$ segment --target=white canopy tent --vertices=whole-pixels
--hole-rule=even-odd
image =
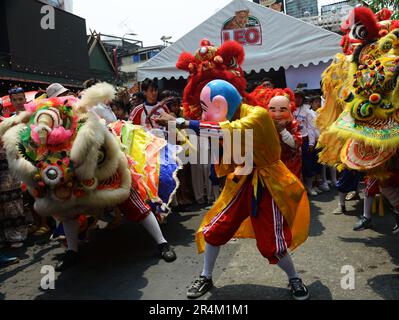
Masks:
[[[320,63],[328,63],[340,49],[339,45],[341,37],[337,34],[276,11],[246,0],[234,0],[183,37],[141,66],[138,70],[138,80],[142,81],[146,78],[170,79],[187,78],[189,73],[177,69],[175,65],[180,54],[184,51],[194,53],[199,47],[200,42],[203,38],[207,38],[216,46],[220,46],[223,41],[228,39],[237,40],[244,44],[246,56],[243,68],[246,73],[254,71],[259,73],[262,69],[267,72],[272,69],[277,70],[282,67],[290,72],[286,72],[287,83],[293,86],[293,81],[288,78],[296,79],[299,71],[304,78],[320,78],[321,71]],[[248,22],[238,27],[234,20],[237,13],[242,11]],[[320,79],[312,81],[314,86]]]

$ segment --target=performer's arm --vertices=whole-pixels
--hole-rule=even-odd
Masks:
[[[285,129],[280,132],[281,136],[283,142],[289,146],[290,148],[295,149],[296,147],[296,143],[294,138],[292,134],[286,129]]]
[[[222,127],[221,129],[220,123],[216,122],[209,122],[192,120],[190,121],[186,121],[186,127],[196,132],[196,134],[205,137],[217,137],[222,138],[223,136]]]

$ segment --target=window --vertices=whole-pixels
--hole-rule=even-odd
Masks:
[[[136,55],[133,55],[132,59],[133,61],[133,63],[139,63],[140,61],[140,56],[138,54],[134,54]]]
[[[141,54],[140,55],[140,61],[144,61],[148,60],[147,55],[147,53],[143,53]]]
[[[160,51],[159,50],[155,50],[150,52],[149,53],[149,58],[151,58],[157,55]]]

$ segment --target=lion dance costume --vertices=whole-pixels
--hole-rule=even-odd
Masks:
[[[91,109],[99,103],[113,100],[115,93],[113,87],[105,83],[100,83],[82,93],[82,100],[71,97],[63,97],[37,100],[27,105],[26,110],[18,116],[4,120],[0,127],[0,133],[5,147],[10,168],[26,186],[35,199],[34,209],[41,215],[53,215],[63,222],[68,244],[75,242],[75,234],[69,237],[66,228],[69,222],[80,215],[97,215],[102,213],[104,209],[118,207],[131,220],[139,222],[145,221],[156,210],[166,210],[178,185],[176,174],[180,167],[176,156],[177,148],[166,143],[164,139],[156,137],[139,127],[126,122],[116,122],[108,126]]]
[[[188,52],[182,52],[176,65],[178,69],[189,72],[190,75],[183,94],[183,104],[185,117],[189,119],[200,119],[202,112],[200,101],[200,94],[203,88],[211,81],[217,79],[225,80],[233,85],[240,93],[243,98],[249,103],[256,104],[254,100],[246,93],[246,89],[247,83],[241,66],[244,61],[245,53],[242,45],[235,41],[227,41],[218,48],[214,46],[207,39],[203,39],[200,44],[200,48],[196,51],[194,55]]]
[[[369,177],[370,181],[377,178],[380,184],[382,192],[395,208],[399,208],[399,168],[398,157],[399,135],[399,21],[384,20],[392,16],[388,9],[375,14],[368,8],[358,7],[351,14],[353,24],[345,27],[346,33],[341,44],[345,54],[337,54],[333,62],[323,74],[323,90],[326,100],[324,107],[319,110],[317,124],[321,131],[319,146],[323,149],[320,155],[320,161],[326,164],[363,172]]]

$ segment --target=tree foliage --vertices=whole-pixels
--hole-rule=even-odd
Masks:
[[[392,19],[399,19],[399,1],[397,0],[368,0],[370,1],[365,1],[374,12],[377,12],[384,8],[388,8],[394,11],[394,13]]]

